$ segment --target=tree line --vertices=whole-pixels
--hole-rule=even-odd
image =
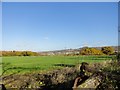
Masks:
[[[80,49],[79,54],[77,52],[77,55],[113,55],[114,53],[114,55],[118,53],[116,52],[115,52],[114,48],[109,46],[105,47],[101,47],[101,49],[94,48],[88,47],[82,47],[84,48]],[[0,56],[41,56],[41,54],[36,52],[28,51],[1,51],[0,54]],[[76,55],[72,53],[71,55]]]
[[[118,53],[116,52],[115,52],[114,48],[109,46],[105,46],[107,47],[101,47],[101,49],[93,48],[85,47],[80,50],[80,55],[112,55]]]
[[[0,56],[38,56],[38,53],[37,52],[27,51],[1,51],[0,54],[1,52]]]

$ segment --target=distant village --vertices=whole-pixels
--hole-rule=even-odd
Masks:
[[[80,52],[83,48],[87,48],[85,47],[81,48],[75,49],[68,49],[60,50],[50,51],[38,52],[40,55],[80,55]],[[114,51],[114,53],[117,53],[118,51],[118,47],[116,46],[110,46],[108,47],[112,47]],[[101,50],[102,47],[91,47],[89,48],[94,48],[100,50]]]

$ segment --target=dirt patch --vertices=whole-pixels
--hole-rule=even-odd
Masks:
[[[20,88],[18,89],[27,88],[39,89],[43,89],[47,90],[51,88],[53,88],[59,90],[69,88],[72,90],[72,87],[74,83],[74,79],[79,75],[79,69],[78,69],[75,67],[66,67],[63,69],[53,70],[53,71],[45,73],[28,74],[22,75],[12,75],[3,77],[3,84],[4,84],[6,88]]]

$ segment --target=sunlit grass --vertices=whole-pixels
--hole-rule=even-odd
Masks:
[[[18,73],[20,74],[29,73],[38,72],[47,71],[55,69],[64,68],[65,66],[63,65],[69,66],[73,66],[79,63],[83,62],[87,62],[91,63],[96,62],[100,62],[106,60],[111,60],[113,56],[34,56],[24,57],[20,57],[16,56],[18,57],[2,57],[3,74],[4,75],[15,74],[13,73],[18,74]]]

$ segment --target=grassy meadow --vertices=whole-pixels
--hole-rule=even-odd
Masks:
[[[26,57],[22,56],[12,56],[10,57],[2,57],[2,73],[3,75],[18,74],[32,73],[37,72],[43,72],[50,71],[50,70],[62,68],[67,67],[73,67],[78,64],[82,62],[90,62],[88,63],[100,62],[106,60],[110,60],[114,57],[112,56],[24,56]]]

